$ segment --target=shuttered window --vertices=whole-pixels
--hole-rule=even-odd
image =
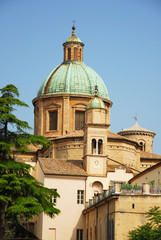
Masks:
[[[54,112],[49,112],[49,130],[57,130],[57,111],[52,111]]]
[[[83,111],[76,111],[75,114],[75,130],[80,130],[83,126],[85,122],[85,112]]]
[[[83,229],[77,229],[76,235],[76,239],[79,240],[83,240]]]

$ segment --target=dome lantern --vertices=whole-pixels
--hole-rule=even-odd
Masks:
[[[71,36],[67,39],[65,43],[63,43],[64,49],[64,62],[69,61],[83,61],[83,49],[84,45],[81,41],[75,34],[75,29],[76,29],[74,25],[72,28],[73,32],[72,30],[72,36]]]

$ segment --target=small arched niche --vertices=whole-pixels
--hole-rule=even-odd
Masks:
[[[95,195],[99,194],[103,192],[103,184],[101,182],[97,181],[95,181],[92,185],[93,190],[94,194]]]

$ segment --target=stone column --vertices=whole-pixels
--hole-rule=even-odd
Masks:
[[[63,101],[62,116],[62,132],[64,136],[66,134],[69,133],[69,96],[65,96],[63,97]]]
[[[150,184],[148,183],[143,183],[142,186],[143,190],[143,194],[150,194]]]

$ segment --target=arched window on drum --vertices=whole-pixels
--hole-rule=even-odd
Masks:
[[[71,48],[68,48],[68,60],[71,60]]]

